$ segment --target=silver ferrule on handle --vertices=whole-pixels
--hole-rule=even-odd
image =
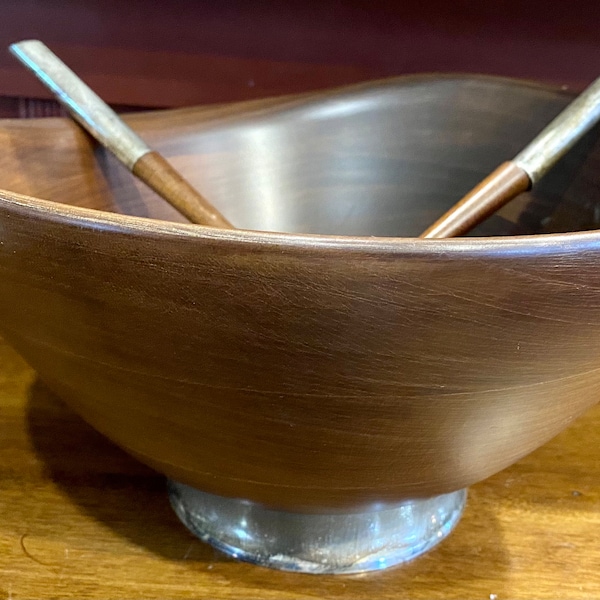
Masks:
[[[123,122],[109,106],[86,85],[46,46],[38,40],[28,40],[10,45],[10,51],[27,67],[54,93],[60,103],[70,112],[74,119],[131,170],[139,158],[148,153],[150,149],[143,140],[128,127]]]
[[[537,183],[556,162],[572,148],[581,137],[600,121],[600,78],[595,81],[570,104],[524,149],[512,161],[527,172],[533,184]]]

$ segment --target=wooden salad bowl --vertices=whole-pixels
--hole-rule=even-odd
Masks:
[[[145,463],[172,478],[210,493],[242,498],[293,511],[347,510],[454,491],[490,476],[546,442],[600,398],[600,233],[592,230],[600,224],[600,147],[595,129],[548,175],[536,191],[512,202],[467,238],[417,241],[416,236],[496,166],[517,152],[573,98],[570,93],[506,79],[454,77],[407,77],[323,93],[225,106],[130,115],[126,120],[198,187],[241,231],[213,229],[182,223],[173,209],[146,189],[66,118],[0,121],[0,187],[7,190],[0,195],[0,332],[37,371],[44,382],[97,429]]]

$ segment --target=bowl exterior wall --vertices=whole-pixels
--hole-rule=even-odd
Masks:
[[[248,499],[288,510],[350,509],[454,491],[494,474],[551,438],[600,397],[600,235],[592,232],[573,235],[428,241],[405,239],[300,236],[209,230],[67,207],[82,203],[72,184],[64,189],[64,205],[7,194],[0,196],[0,331],[38,372],[41,378],[96,428],[143,461],[176,480],[211,493]],[[422,195],[403,192],[409,222],[402,224],[416,233],[440,199],[434,190],[464,190],[525,134],[489,141],[489,133],[514,120],[519,103],[540,108],[532,117],[541,122],[569,100],[561,93],[495,81],[446,80],[416,94],[414,84],[366,88],[341,96],[343,106],[383,112],[389,121],[421,106],[414,100],[420,96],[431,111],[452,107],[429,160],[425,155],[428,136],[413,132],[423,145],[412,159],[413,185],[431,179],[431,189]],[[162,149],[197,148],[200,162],[210,162],[201,144],[232,143],[234,130],[242,144],[255,122],[272,122],[292,138],[308,117],[322,119],[334,100],[324,95],[322,103],[287,100],[284,108],[240,109],[239,122],[198,129],[193,112],[167,114],[164,125],[157,115],[138,116],[139,129]],[[563,225],[570,215],[596,215],[589,194],[596,194],[593,176],[600,153],[589,138],[564,172],[549,176],[548,194],[517,201],[497,220],[504,232],[540,231],[546,209]],[[479,143],[463,131],[466,115],[480,104],[497,109],[494,128],[478,112],[483,134]],[[393,132],[375,163],[394,171],[393,153],[402,151]],[[338,107],[322,130],[342,137],[349,130]],[[87,171],[87,186],[79,191],[92,204],[100,191],[98,173]],[[451,147],[472,153],[471,169],[449,160]],[[59,130],[73,138],[71,125],[39,124],[50,137]],[[342,177],[332,202],[348,202],[348,181]],[[13,180],[35,187],[35,168]],[[254,206],[272,215],[273,197]],[[310,211],[299,211],[298,223],[310,225]],[[352,201],[357,205],[365,189],[359,185]],[[223,208],[237,196],[233,193],[222,195]],[[477,163],[477,143],[485,150]],[[80,138],[72,151],[83,152]],[[119,202],[136,196],[128,191]]]
[[[103,433],[134,454],[171,477],[212,493],[243,497],[286,508],[353,506],[450,491],[473,483],[501,469],[549,439],[598,398],[600,390],[600,275],[596,243],[584,251],[581,240],[525,256],[509,245],[504,252],[470,250],[466,240],[444,243],[462,250],[438,251],[440,242],[423,243],[432,251],[387,248],[329,247],[307,242],[302,248],[252,240],[238,241],[81,227],[57,218],[40,218],[27,208],[0,206],[3,240],[0,256],[0,321],[3,333],[37,370],[44,381]]]

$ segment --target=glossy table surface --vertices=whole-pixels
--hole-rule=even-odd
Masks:
[[[455,531],[437,549],[409,564],[384,572],[354,577],[312,576],[282,573],[232,561],[196,539],[179,523],[169,507],[162,477],[135,461],[94,431],[43,386],[32,370],[0,339],[0,598],[192,598],[245,599],[342,598],[417,599],[600,598],[600,493],[600,406],[591,410],[558,437],[514,466],[471,488],[466,512]]]

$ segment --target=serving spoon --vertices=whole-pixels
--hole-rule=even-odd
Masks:
[[[118,117],[116,113],[100,98],[69,68],[39,40],[27,40],[10,45],[11,52],[49,88],[74,119],[133,173],[193,223],[225,228],[234,228],[231,223],[175,170],[162,155],[152,149]],[[539,181],[554,164],[587,132],[600,120],[600,77],[562,111],[535,139],[512,160],[502,164],[425,231],[421,234],[420,238],[447,238],[464,234],[519,194],[528,190]]]
[[[233,228],[232,224],[169,163],[161,154],[151,148],[94,92],[40,40],[27,40],[10,45],[9,49],[44,85],[52,91],[60,103],[79,124],[134,174],[193,223],[223,228]]]
[[[519,194],[528,190],[538,182],[551,168],[564,155],[600,120],[600,78],[598,78],[561,112],[520,152],[512,160],[503,163],[425,231],[421,234],[420,238],[444,238],[462,235],[496,211]]]

